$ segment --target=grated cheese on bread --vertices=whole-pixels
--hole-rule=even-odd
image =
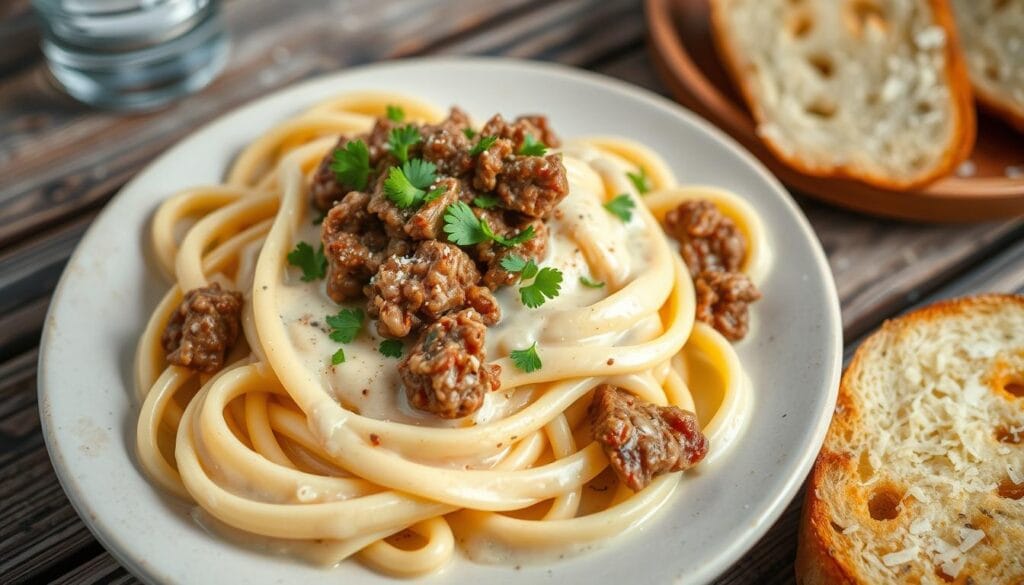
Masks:
[[[974,142],[975,122],[970,87],[949,8],[944,0],[712,0],[712,18],[718,50],[756,119],[758,135],[779,159],[807,175],[848,177],[889,189],[910,189],[951,173],[967,157]]]
[[[835,414],[809,483],[804,505],[796,564],[797,581],[803,585],[834,583],[1024,584],[1024,482],[1018,470],[1024,470],[1024,438],[1017,432],[1024,427],[1024,296],[989,295],[943,302],[888,322],[861,345],[843,377]]]
[[[1024,132],[1024,0],[953,0],[952,4],[975,95],[981,103],[1013,124],[1020,130]]]

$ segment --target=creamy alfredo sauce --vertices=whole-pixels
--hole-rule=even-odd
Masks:
[[[537,340],[539,346],[622,343],[639,332],[648,338],[652,329],[661,327],[656,317],[642,321],[625,334],[617,332],[581,339],[577,331],[549,329],[549,321],[568,311],[578,311],[599,302],[644,271],[649,264],[653,246],[642,220],[636,216],[625,223],[603,208],[605,188],[601,176],[590,165],[570,156],[565,157],[570,192],[549,220],[550,238],[546,256],[537,264],[558,268],[564,274],[560,294],[534,310],[522,305],[517,286],[504,287],[495,293],[502,310],[502,321],[488,329],[486,342],[488,361],[507,356],[515,349],[525,349]],[[346,409],[379,420],[438,427],[470,426],[500,419],[522,408],[531,399],[532,387],[509,392],[500,389],[487,395],[480,410],[465,419],[448,420],[412,408],[407,402],[397,371],[399,359],[386,357],[377,350],[382,339],[368,318],[355,341],[343,345],[329,339],[325,316],[336,314],[341,307],[366,308],[363,301],[338,306],[326,294],[325,281],[301,282],[299,270],[288,267],[276,299],[280,319],[286,327],[302,366],[320,383],[325,392]],[[320,228],[306,221],[295,239],[317,245],[320,239]],[[601,288],[587,288],[579,282],[582,275],[607,284]],[[343,346],[347,361],[331,366],[331,355]],[[406,341],[406,353],[412,342]]]

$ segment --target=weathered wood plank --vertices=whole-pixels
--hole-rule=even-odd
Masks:
[[[230,3],[225,13],[234,37],[232,60],[224,74],[206,90],[155,113],[128,115],[97,112],[73,103],[47,84],[41,63],[5,79],[0,88],[0,176],[6,177],[0,189],[0,246],[7,245],[43,226],[98,206],[149,160],[188,132],[226,110],[298,79],[387,56],[409,38],[439,38],[498,19],[503,11],[525,4],[525,0],[445,4],[441,0],[380,2],[360,0],[340,6],[327,0],[305,2],[300,12],[290,2]]]

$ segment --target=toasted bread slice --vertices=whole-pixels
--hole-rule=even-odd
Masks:
[[[1024,584],[1024,396],[1024,296],[990,295],[943,302],[888,322],[861,345],[842,380],[836,411],[806,492],[796,563],[797,582],[805,585],[845,583]]]
[[[1024,132],[1024,0],[953,0],[952,4],[975,95],[981,103]]]
[[[711,0],[712,18],[719,53],[755,117],[759,136],[779,159],[805,174],[854,178],[886,189],[903,190],[920,186],[951,172],[971,151],[975,134],[975,118],[970,87],[949,7],[943,0]]]

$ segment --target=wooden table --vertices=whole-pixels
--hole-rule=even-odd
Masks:
[[[234,43],[229,67],[211,87],[162,111],[143,115],[120,115],[94,111],[71,102],[49,84],[41,58],[24,26],[28,0],[6,0],[0,8],[0,34],[18,34],[16,43],[0,43],[0,115],[0,583],[45,582],[59,583],[136,582],[97,542],[71,508],[56,479],[43,444],[36,403],[37,344],[50,295],[73,248],[103,204],[147,162],[197,126],[245,102],[303,79],[376,60],[427,54],[501,55],[560,62],[617,77],[664,94],[645,47],[645,25],[639,0],[308,0],[228,1],[225,8]],[[796,199],[810,219],[827,252],[841,299],[848,357],[858,339],[892,315],[938,298],[984,291],[1021,291],[1024,286],[1024,223],[1019,220],[960,226],[917,225],[876,219],[829,207],[797,195]],[[759,544],[721,578],[720,583],[791,583],[800,500],[799,496]]]

